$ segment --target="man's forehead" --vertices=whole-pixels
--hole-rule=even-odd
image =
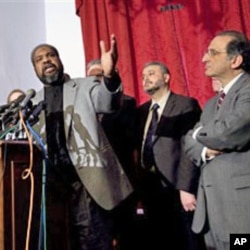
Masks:
[[[156,65],[150,65],[146,67],[143,69],[143,72],[151,71],[155,71],[160,69],[160,66]]]
[[[45,46],[42,46],[36,49],[34,53],[35,56],[41,54],[50,52],[54,52],[54,51],[51,47],[47,46],[43,45]]]
[[[226,47],[226,46],[229,42],[233,40],[233,37],[231,36],[216,36],[211,42],[209,46],[210,47],[217,47],[215,46],[222,47]]]

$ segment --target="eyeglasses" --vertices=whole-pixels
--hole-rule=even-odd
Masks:
[[[225,51],[218,51],[214,49],[207,49],[205,53],[206,55],[214,57],[214,56],[224,53],[228,53]]]

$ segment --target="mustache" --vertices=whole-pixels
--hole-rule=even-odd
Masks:
[[[44,71],[49,68],[51,68],[49,67],[57,68],[55,64],[51,63],[46,64],[43,68],[43,72]]]

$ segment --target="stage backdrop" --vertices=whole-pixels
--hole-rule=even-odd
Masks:
[[[106,43],[113,32],[117,36],[119,55],[118,67],[124,83],[124,92],[137,98],[138,104],[144,102],[148,98],[142,89],[141,78],[142,67],[147,62],[153,60],[162,61],[169,67],[171,74],[171,88],[174,92],[190,96],[196,97],[202,105],[214,94],[211,87],[211,79],[204,76],[204,69],[201,59],[211,38],[219,31],[226,29],[233,29],[245,32],[250,37],[250,0],[174,0],[170,1],[164,0],[76,0],[76,12],[81,20],[86,63],[91,60],[100,57],[99,40],[104,40]]]

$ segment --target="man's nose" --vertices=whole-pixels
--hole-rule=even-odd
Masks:
[[[46,55],[43,59],[43,63],[51,62],[51,58],[47,56]]]
[[[208,55],[209,54],[205,53],[202,58],[202,62],[204,63],[204,62],[208,61]]]

